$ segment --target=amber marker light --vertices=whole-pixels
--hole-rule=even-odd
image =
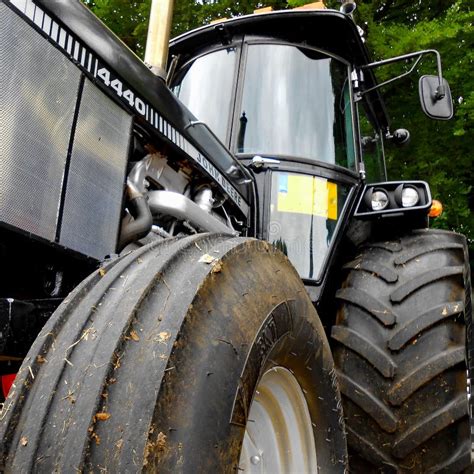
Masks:
[[[434,218],[438,217],[442,214],[443,210],[443,207],[441,202],[437,200],[433,200],[432,203],[432,205],[428,215],[430,216],[428,217]]]

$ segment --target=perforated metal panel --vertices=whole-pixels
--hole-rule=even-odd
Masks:
[[[73,249],[97,258],[101,258],[115,251],[121,214],[122,197],[132,118],[88,80],[86,80],[80,107],[70,165],[61,230],[60,243]]]
[[[55,238],[63,176],[80,79],[80,71],[55,48],[2,3],[0,3],[0,220],[50,240]]]

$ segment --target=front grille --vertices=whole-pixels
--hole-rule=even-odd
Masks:
[[[33,21],[36,26],[32,26],[13,10],[0,1],[0,221],[84,254],[99,259],[115,252],[118,235],[132,118],[95,85],[83,76],[79,68],[72,61],[80,59],[92,71],[97,65],[73,37],[30,2],[15,0],[14,4]],[[58,38],[58,49],[37,31],[37,27]],[[32,4],[35,11],[27,12]]]
[[[49,240],[54,240],[60,204],[61,190],[81,72],[46,40],[38,34],[11,10],[0,2],[0,220]]]
[[[61,229],[60,243],[73,249],[94,257],[101,258],[115,251],[117,235],[120,221],[124,179],[129,144],[131,124],[131,116],[125,112],[88,80],[86,79],[79,112],[72,153]]]

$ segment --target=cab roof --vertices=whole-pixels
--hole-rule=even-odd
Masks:
[[[334,10],[322,9],[315,10],[283,10],[266,13],[255,14],[238,17],[205,26],[180,35],[170,42],[170,50],[172,54],[194,55],[199,50],[208,45],[216,43],[226,43],[237,37],[248,35],[271,38],[276,40],[316,47],[329,52],[344,59],[352,64],[358,65],[367,64],[369,60],[366,48],[358,32],[357,27],[350,17]]]

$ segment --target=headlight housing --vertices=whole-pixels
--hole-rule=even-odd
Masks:
[[[427,215],[431,207],[432,201],[428,184],[422,181],[413,181],[399,182],[387,182],[370,184],[366,184],[356,210],[355,217],[366,218],[389,217],[414,216],[418,215],[422,217]]]
[[[415,186],[408,184],[403,183],[399,185],[396,189],[394,194],[395,200],[397,204],[404,208],[408,208],[416,206],[420,200],[420,192]]]
[[[380,211],[384,209],[388,206],[389,202],[389,199],[387,193],[382,190],[374,190],[374,191],[371,196],[371,206],[372,210],[376,211]]]
[[[402,206],[405,207],[412,207],[416,205],[418,203],[419,199],[419,195],[417,191],[413,188],[411,187],[407,187],[402,190]]]

